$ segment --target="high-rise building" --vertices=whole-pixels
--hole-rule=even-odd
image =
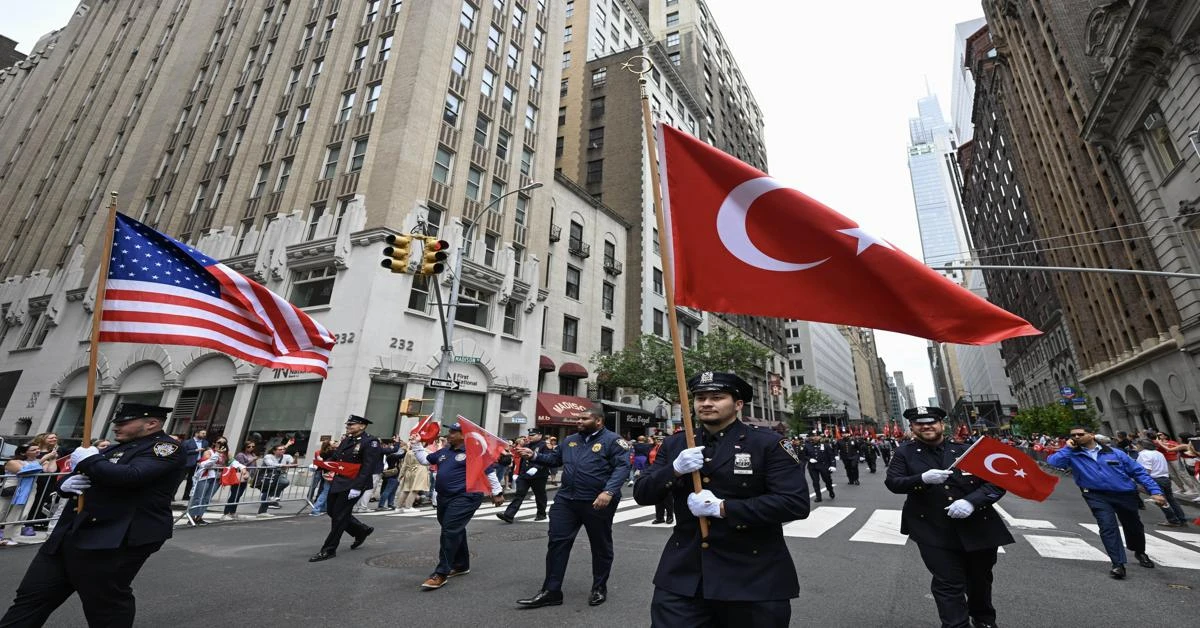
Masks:
[[[904,403],[899,393],[899,389],[893,375],[886,375],[889,401],[889,407],[891,411],[891,420],[898,422],[902,421],[902,413],[905,408]]]
[[[542,0],[412,2],[368,0],[225,0],[157,4],[93,3],[43,43],[35,66],[0,83],[0,247],[3,371],[18,378],[0,425],[0,433],[35,428],[78,438],[86,368],[78,342],[87,338],[107,190],[117,190],[120,210],[207,253],[291,300],[336,333],[329,379],[255,366],[192,347],[112,344],[101,347],[97,432],[120,401],[174,405],[173,433],[201,426],[239,438],[336,435],[347,412],[370,416],[381,434],[401,431],[401,399],[434,397],[428,383],[442,357],[435,287],[447,291],[449,280],[389,274],[378,267],[385,235],[418,228],[447,240],[463,267],[449,373],[459,388],[446,394],[445,414],[470,416],[499,434],[514,435],[524,427],[518,416],[534,416],[545,300],[565,255],[551,259],[552,197],[568,193],[552,187],[555,88],[560,82],[564,4]],[[570,203],[581,226],[579,245],[624,244],[621,224],[590,203]],[[590,313],[603,309],[595,259],[584,267],[578,308]],[[559,366],[556,377],[595,377]],[[579,330],[602,341],[600,325]]]
[[[845,411],[850,422],[863,420],[851,345],[836,325],[801,321],[788,321],[786,326],[788,339],[788,359],[793,378],[801,385],[807,384],[817,388],[829,396],[836,412]]]
[[[12,68],[21,61],[26,60],[26,56],[15,49],[17,42],[0,34],[0,69],[6,73],[10,73],[14,74],[22,69],[20,68]]]
[[[951,108],[950,113],[952,130],[959,146],[972,140],[974,130],[972,122],[973,101],[975,90],[975,80],[970,64],[965,62],[968,39],[987,23],[985,19],[981,17],[956,24],[955,29],[953,57],[954,63],[952,77]]]
[[[851,350],[860,410],[864,421],[882,424],[889,419],[886,388],[886,382],[880,379],[879,359],[875,343],[874,329],[839,325],[839,329],[849,345]]]
[[[962,265],[968,254],[969,247],[960,212],[958,171],[953,156],[957,142],[943,116],[936,96],[931,94],[918,100],[918,117],[909,119],[910,142],[908,149],[908,162],[922,247],[923,262],[935,266]],[[962,283],[961,271],[943,271],[943,274],[957,282]]]

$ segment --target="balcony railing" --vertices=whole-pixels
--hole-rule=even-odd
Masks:
[[[573,255],[582,259],[587,259],[590,255],[590,245],[586,244],[579,240],[573,239],[569,239],[568,252]]]
[[[557,225],[551,225],[550,229],[549,238],[549,242],[558,242],[561,238],[561,227]]]
[[[617,276],[623,273],[623,263],[613,258],[605,258],[603,265],[603,268],[606,274]]]

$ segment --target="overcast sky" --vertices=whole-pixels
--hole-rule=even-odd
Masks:
[[[859,0],[851,3],[807,0],[708,0],[709,6],[765,116],[769,166],[771,175],[819,200],[920,259],[920,244],[906,161],[907,119],[916,115],[916,100],[926,94],[926,86],[939,96],[944,114],[949,112],[954,24],[983,16],[979,0]],[[40,36],[66,23],[78,2],[74,0],[41,0],[37,2],[7,2],[1,34],[18,41],[17,50],[27,53]],[[918,404],[934,394],[924,340],[881,331],[877,335],[880,354],[890,371],[901,370],[915,387]]]

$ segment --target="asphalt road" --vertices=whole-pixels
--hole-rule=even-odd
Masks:
[[[138,600],[138,625],[183,627],[233,623],[264,627],[289,627],[319,624],[360,627],[417,624],[448,626],[648,626],[653,572],[669,529],[648,524],[653,515],[632,504],[627,490],[615,525],[616,555],[607,604],[593,608],[585,604],[591,575],[585,534],[577,541],[564,589],[564,606],[518,611],[513,601],[537,592],[543,576],[546,524],[530,521],[532,510],[522,510],[523,520],[508,526],[484,511],[469,527],[473,571],[430,593],[418,588],[435,566],[439,527],[430,516],[368,516],[376,532],[361,549],[351,552],[345,542],[336,559],[314,564],[306,562],[328,530],[328,518],[296,517],[183,529],[144,568],[134,585]],[[1081,525],[1094,522],[1068,477],[1049,501],[1040,504],[1008,496],[1001,503],[1018,525],[1010,525],[1018,542],[1007,547],[995,570],[995,602],[1000,626],[1040,627],[1160,625],[1194,626],[1200,602],[1200,529],[1183,530],[1192,537],[1168,538],[1163,529],[1148,525],[1157,546],[1149,551],[1156,560],[1180,565],[1143,569],[1131,563],[1127,581],[1110,580],[1098,536]],[[801,581],[801,596],[793,602],[793,626],[914,627],[938,625],[926,571],[913,544],[898,536],[892,521],[904,500],[883,488],[881,474],[869,475],[864,467],[861,486],[845,486],[841,470],[835,476],[837,499],[820,504],[810,521],[794,524],[789,544]],[[36,547],[0,551],[0,592],[10,597]],[[85,626],[78,600],[74,597],[50,619],[57,626]],[[1152,506],[1142,514],[1147,525],[1163,520]]]

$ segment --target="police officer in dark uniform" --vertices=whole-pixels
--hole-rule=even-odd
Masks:
[[[879,447],[875,438],[866,438],[862,443],[862,450],[870,473],[875,475],[877,468],[877,460],[880,454]]]
[[[697,436],[697,447],[687,448],[685,433],[676,433],[667,439],[650,469],[637,479],[633,493],[638,504],[650,505],[669,495],[675,500],[676,524],[662,555],[653,581],[655,586],[651,610],[651,626],[662,628],[686,626],[727,626],[786,627],[791,617],[790,599],[799,597],[798,577],[782,531],[783,523],[808,517],[809,501],[803,466],[791,442],[772,431],[753,428],[738,420],[744,405],[752,400],[752,387],[735,374],[708,371],[694,376],[688,383],[696,416],[702,427]],[[694,494],[691,472],[700,471],[704,490]],[[708,517],[709,535],[701,539],[698,516]]]
[[[367,433],[366,428],[372,422],[363,417],[351,414],[345,424],[346,432],[335,450],[316,466],[335,473],[329,489],[326,505],[326,512],[331,520],[331,529],[319,552],[310,558],[309,563],[334,558],[343,533],[349,533],[354,539],[351,550],[359,548],[374,530],[353,516],[353,509],[363,492],[371,488],[373,484],[372,471],[382,464],[383,451],[378,438]],[[336,463],[346,463],[357,466],[357,473],[346,472],[346,467]]]
[[[808,436],[808,441],[803,446],[803,456],[808,462],[808,472],[813,484],[813,489],[816,494],[813,501],[822,502],[821,489],[821,481],[823,480],[831,500],[835,498],[832,481],[832,473],[836,466],[837,457],[833,446],[828,443],[822,441],[822,434],[814,429]]]
[[[549,467],[530,462],[522,469],[516,483],[516,489],[506,510],[501,513],[496,513],[496,517],[511,524],[523,501],[530,490],[534,493],[536,508],[534,521],[540,521],[546,519],[546,511],[547,499],[546,486],[549,473]],[[533,451],[535,456],[546,450],[546,444],[540,430],[533,429],[528,432],[528,442],[527,447]]]
[[[1015,542],[1000,516],[991,506],[1006,493],[1001,488],[949,467],[968,450],[968,445],[955,443],[944,437],[945,410],[935,407],[916,407],[904,411],[904,417],[909,420],[915,439],[899,446],[888,468],[884,484],[893,492],[907,495],[902,514],[901,533],[907,534],[916,542],[924,562],[932,575],[931,587],[943,628],[995,628],[996,614],[992,602],[992,569],[996,561],[998,547]]]
[[[169,504],[183,478],[184,458],[180,445],[161,429],[172,408],[126,403],[119,407],[112,422],[116,444],[99,451],[94,447],[81,447],[72,454],[73,473],[57,487],[62,496],[70,498],[56,527],[30,563],[12,605],[0,622],[6,628],[43,626],[53,611],[74,592],[78,592],[89,627],[126,627],[134,624],[135,602],[130,585],[145,561],[171,537],[174,518]],[[85,494],[83,511],[76,512],[76,495]]]
[[[448,426],[447,446],[432,452],[426,452],[419,440],[412,441],[412,451],[422,465],[437,464],[436,483],[437,502],[436,517],[441,527],[439,546],[439,562],[434,572],[421,585],[424,590],[435,590],[444,586],[448,579],[470,573],[470,553],[468,547],[466,528],[482,502],[483,494],[469,491],[467,473],[467,453],[464,437],[460,423],[456,422]],[[503,503],[503,493],[494,464],[485,469],[485,473],[494,505],[498,506]]]
[[[574,541],[581,527],[586,529],[591,548],[593,580],[588,604],[596,607],[607,600],[607,583],[614,555],[612,535],[612,521],[621,496],[620,491],[630,474],[630,444],[605,428],[603,411],[598,404],[592,403],[590,408],[574,413],[579,420],[576,433],[565,438],[557,448],[545,450],[536,456],[530,448],[521,448],[516,451],[534,464],[562,468],[561,482],[550,511],[545,579],[539,592],[530,598],[518,600],[517,604],[524,608],[536,608],[563,604],[561,588]]]
[[[847,477],[848,484],[855,485],[859,485],[859,463],[864,454],[862,443],[856,436],[851,435],[843,438],[838,444],[838,454],[842,461]]]

